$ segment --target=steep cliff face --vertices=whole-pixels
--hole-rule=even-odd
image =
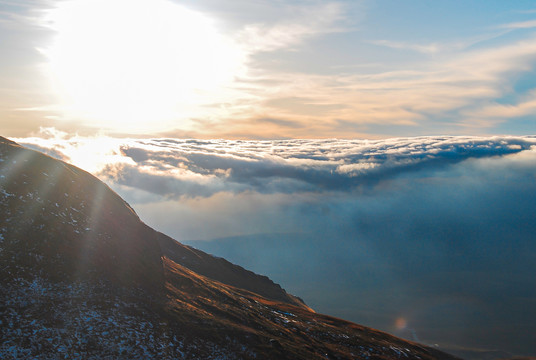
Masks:
[[[348,322],[315,313],[298,298],[288,294],[269,279],[197,250],[183,245],[143,224],[130,206],[98,179],[75,167],[0,138],[0,280],[0,359],[43,358],[72,358],[95,359],[107,358],[210,359],[345,359],[355,358],[399,359],[448,359],[452,357],[435,350]]]

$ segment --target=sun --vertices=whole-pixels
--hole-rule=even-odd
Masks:
[[[212,20],[201,14],[165,0],[73,0],[62,2],[47,14],[47,24],[54,29],[56,35],[52,44],[43,51],[49,60],[49,72],[55,91],[61,99],[61,107],[68,116],[90,121],[90,125],[106,129],[136,132],[163,130],[170,127],[180,127],[180,122],[195,114],[196,108],[211,101],[211,97],[224,89],[242,69],[243,55],[238,46],[218,32]]]

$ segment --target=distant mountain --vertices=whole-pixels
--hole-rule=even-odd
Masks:
[[[92,175],[73,166],[20,146],[0,137],[0,358],[5,359],[74,359],[353,359],[454,359],[445,353],[343,320],[315,313],[300,299],[291,295],[266,277],[255,274],[225,260],[181,244],[145,225],[125,201]]]

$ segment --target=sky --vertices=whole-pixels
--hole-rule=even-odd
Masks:
[[[85,169],[104,181],[133,207],[144,222],[174,238],[270,277],[318,311],[431,345],[501,350],[520,355],[536,355],[536,258],[535,224],[536,184],[536,4],[532,1],[358,1],[291,0],[287,1],[51,0],[0,0],[0,135]]]
[[[424,135],[468,135],[533,134],[535,129],[533,118],[535,110],[536,10],[533,1],[389,1],[385,0],[327,1],[316,0],[258,1],[81,0],[2,0],[0,4],[0,80],[0,114],[4,136],[25,136],[37,134],[41,126],[78,134],[95,135],[246,139],[321,138],[377,138]]]

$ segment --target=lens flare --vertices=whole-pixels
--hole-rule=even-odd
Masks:
[[[395,326],[397,330],[402,330],[406,328],[407,326],[407,321],[406,319],[402,317],[398,317],[395,321]]]

